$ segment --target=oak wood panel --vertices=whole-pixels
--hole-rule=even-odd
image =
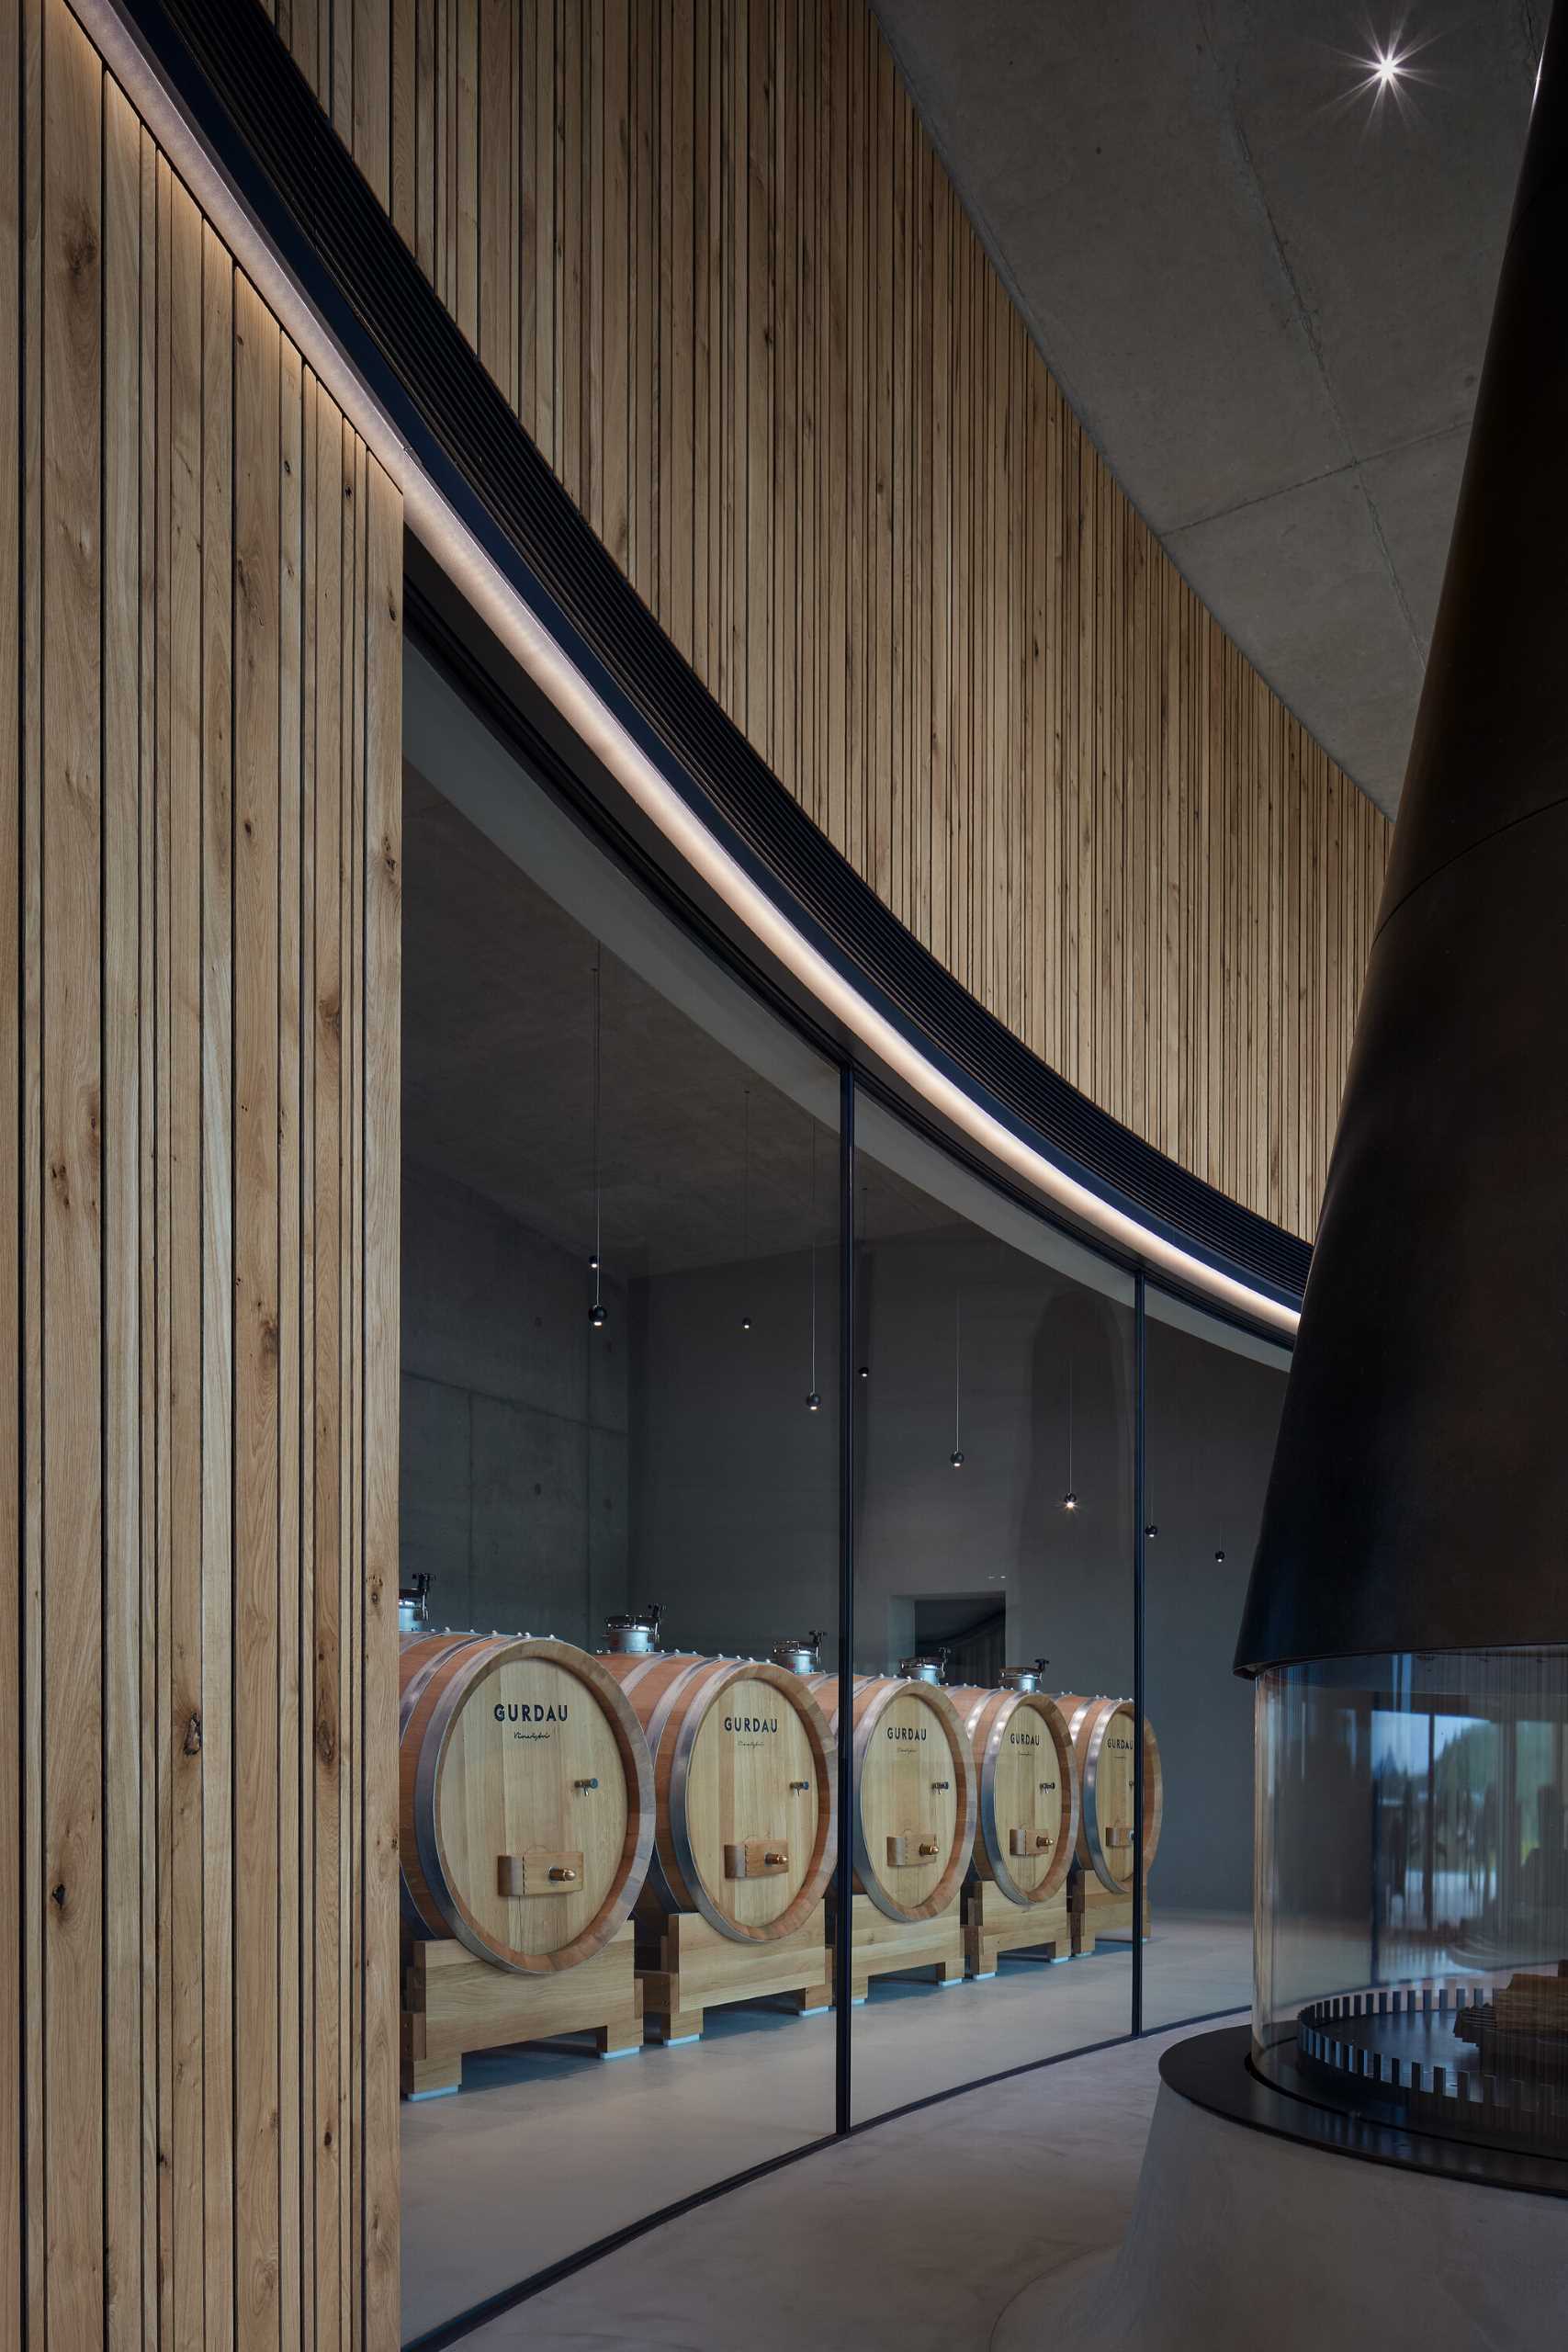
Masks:
[[[22,468],[14,458],[0,469],[0,735],[21,754],[0,760],[0,958],[10,982],[21,970],[23,765],[31,748],[22,729],[24,623],[20,551],[32,502],[24,510]],[[24,2020],[22,1963],[29,1906],[23,1900],[22,1808],[14,1803],[0,1810],[0,1904],[22,1927],[22,1936],[7,1935],[0,1951],[0,2111],[16,2120],[13,2151],[27,2132],[30,2111],[23,2104]],[[15,0],[0,17],[5,45],[0,99],[0,279],[14,300],[23,288],[21,182],[14,163],[20,151],[21,78]],[[23,2227],[24,2163],[13,2161],[0,2171],[0,2312],[13,2342],[20,2334],[28,2248]],[[13,1331],[24,1332],[21,1155],[0,1152],[0,1301]],[[22,1405],[27,1384],[24,1351],[15,1347],[0,1351],[0,1473],[7,1498],[19,1494],[22,1476]],[[17,1511],[0,1512],[0,1607],[6,1628],[24,1629],[24,1545]],[[22,1641],[13,1633],[0,1643],[0,1719],[26,1736],[21,1690]],[[0,369],[0,444],[12,452],[31,451],[22,435],[22,368]],[[0,1093],[8,1106],[20,1103],[23,1023],[9,1017],[0,1023]],[[125,2144],[124,2099],[106,2120],[116,2151]],[[118,1710],[122,1689],[118,1672],[111,1677],[112,1704]],[[111,525],[119,523],[119,500],[108,507]]]
[[[18,1795],[0,1824],[0,1893],[19,1923],[0,1963],[0,2095],[10,2092],[20,2160],[0,2171],[0,2341],[113,2346],[394,2346],[397,2328],[395,1556],[401,505],[399,494],[301,362],[113,83],[63,0],[0,0],[0,266],[20,357],[0,393],[13,458],[0,493],[0,711],[22,756],[0,767],[0,952],[10,972],[0,1060],[13,1145],[0,1159],[10,1346],[0,1367],[0,1445],[15,1500],[0,1521],[0,1697],[15,1727]],[[341,86],[356,136],[381,136],[367,42]],[[331,28],[298,0],[289,28],[319,70]]]
[[[1219,631],[1123,497],[1032,346],[931,148],[864,0],[262,0],[432,281],[566,487],[686,658],[800,804],[913,932],[989,1009],[1104,1109],[1235,1198],[1304,1236],[1314,1227],[1390,830]]]

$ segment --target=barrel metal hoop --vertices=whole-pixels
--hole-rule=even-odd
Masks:
[[[421,1869],[433,1901],[454,1938],[478,1957],[493,1965],[508,1966],[468,1924],[448,1877],[437,1831],[440,1769],[456,1716],[471,1686],[461,1671],[453,1673],[440,1695],[426,1724],[416,1768],[414,1821]],[[494,1640],[486,1636],[480,1650],[481,1657]]]
[[[1006,1690],[987,1696],[1009,1702],[996,1709],[979,1770],[978,1807],[981,1833],[998,1887],[1010,1901],[1025,1907],[1045,1902],[1059,1890],[1071,1858],[1077,1826],[1072,1800],[1075,1763],[1061,1712],[1046,1694]],[[1062,1792],[1056,1853],[1037,1888],[1021,1887],[1010,1869],[1010,1858],[1003,1854],[1001,1835],[996,1814],[995,1771],[1006,1729],[1021,1710],[1039,1718],[1061,1775]],[[976,1724],[982,1710],[976,1708],[969,1721]]]
[[[1116,1879],[1106,1860],[1099,1816],[1098,1795],[1098,1770],[1103,1744],[1111,1724],[1123,1702],[1106,1699],[1088,1702],[1099,1711],[1092,1725],[1082,1769],[1082,1799],[1085,1836],[1096,1876],[1113,1895],[1125,1896],[1141,1860],[1141,1838],[1134,1849],[1134,1870],[1126,1882]]]
[[[687,1882],[672,1826],[667,1832],[656,1819],[654,1846],[649,1878],[652,1893],[660,1908],[671,1915],[694,1908],[716,1928],[720,1924],[704,1899],[700,1884]],[[687,1657],[656,1699],[646,1726],[647,1744],[654,1760],[657,1781],[658,1760],[676,1701],[702,1668],[715,1662],[696,1654]],[[634,1668],[622,1681],[623,1690],[630,1692],[654,1665],[672,1662],[666,1653],[661,1659],[658,1655]],[[674,1772],[671,1769],[670,1799],[663,1810],[671,1826],[676,1813]]]
[[[758,1679],[777,1690],[793,1708],[785,1677],[802,1683],[803,1679],[768,1660],[701,1660],[667,1692],[653,1720],[659,1726],[658,1739],[650,1728],[649,1742],[656,1754],[678,1693],[684,1693],[686,1702],[671,1756],[669,1835],[675,1867],[699,1913],[727,1939],[750,1944],[766,1943],[778,1936],[778,1922],[753,1928],[730,1917],[714,1902],[691,1841],[687,1796],[691,1760],[698,1736],[713,1703],[726,1688],[739,1680]],[[829,1837],[836,1823],[836,1793],[821,1756],[814,1768],[827,1803]],[[808,1883],[823,1837],[813,1841],[813,1864],[807,1867],[801,1892]],[[710,1668],[700,1694],[692,1686]]]
[[[640,1886],[639,1838],[631,1840],[631,1865],[617,1894],[608,1894],[592,1917],[568,1944],[534,1967],[515,1956],[498,1953],[471,1923],[446,1870],[438,1837],[435,1796],[442,1762],[460,1705],[473,1687],[462,1675],[454,1675],[433,1709],[421,1747],[416,1773],[414,1820],[421,1865],[434,1902],[455,1939],[488,1964],[522,1976],[548,1973],[570,1963],[563,1957],[581,1944],[588,1954],[603,1946],[607,1915],[627,1916]],[[494,1660],[509,1650],[567,1667],[604,1705],[615,1728],[618,1746],[624,1736],[623,1763],[631,1765],[635,1790],[627,1790],[629,1838],[632,1805],[645,1821],[652,1802],[652,1775],[649,1747],[631,1744],[631,1729],[641,1731],[619,1688],[592,1657],[554,1640],[489,1636],[480,1640]]]
[[[852,1852],[856,1875],[863,1892],[884,1915],[898,1923],[912,1923],[936,1916],[946,1905],[933,1907],[931,1896],[916,1905],[897,1905],[872,1862],[865,1838],[862,1800],[864,1768],[874,1725],[892,1701],[908,1690],[922,1694],[921,1701],[937,1718],[951,1753],[954,1775],[967,1800],[957,1808],[953,1846],[961,1858],[954,1877],[953,1896],[965,1872],[972,1849],[977,1812],[976,1776],[971,1745],[951,1700],[933,1707],[925,1694],[941,1688],[911,1679],[886,1679],[855,1722],[852,1747],[855,1800],[852,1827]]]
[[[424,1640],[432,1643],[431,1652],[400,1691],[399,1733],[400,1749],[423,1693],[437,1668],[472,1644],[490,1638],[476,1634],[464,1640],[450,1640],[425,1633],[404,1636],[404,1649]],[[408,1879],[406,1864],[400,1861],[399,1874],[400,1912],[404,1923],[419,1940],[430,1940],[436,1931],[420,1910]],[[417,1829],[420,1814],[417,1793],[417,1763],[414,1818],[417,1849]]]

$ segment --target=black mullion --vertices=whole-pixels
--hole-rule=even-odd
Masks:
[[[835,2002],[835,2132],[845,2136],[852,2126],[851,1963],[852,1924],[852,1874],[851,1852],[854,1609],[854,1378],[855,1281],[853,1203],[855,1079],[852,1069],[844,1064],[840,1071],[840,1176],[839,1197],[840,1258],[840,1582],[837,1775],[838,1850],[835,1881],[834,1962]]]
[[[1141,1269],[1134,1277],[1134,1826],[1133,1899],[1132,2034],[1138,2036],[1144,2031],[1144,1947],[1145,1864],[1143,1832],[1145,1792],[1145,1574],[1147,1547],[1146,1440],[1146,1279]]]

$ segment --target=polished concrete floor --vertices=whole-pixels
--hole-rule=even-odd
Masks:
[[[1130,2212],[1157,2087],[1157,2059],[1169,2035],[1092,2053],[902,2117],[696,2209],[488,2324],[470,2339],[476,2352],[610,2352],[610,2347],[659,2346],[669,2352],[986,2352],[1004,2312],[1026,2290],[1040,2301],[1039,2352],[1055,2345],[1051,2277],[1119,2244]]]
[[[403,2108],[403,2301],[408,2340],[549,2264],[676,2199],[827,2134],[832,2123],[834,2030],[830,2015],[801,2019],[761,2007],[713,2012],[701,2042],[604,2063],[567,2043],[469,2059],[462,2094]],[[1085,2239],[1094,2201],[1081,2191],[1084,2165],[1119,2199],[1122,2138],[1103,2119],[1133,2098],[1128,2198],[1153,2089],[1153,2042],[1144,2041],[931,2108],[720,2199],[584,2272],[474,2339],[492,2344],[761,2344],[759,2298],[746,2290],[744,2324],[708,2302],[705,2335],[679,2301],[680,2246],[735,2244],[757,2213],[773,2212],[818,2296],[810,2217],[834,2180],[872,2234],[855,2258],[882,2276],[874,2301],[886,2333],[867,2335],[864,2279],[852,2324],[824,2308],[790,2343],[924,2343],[908,2330],[927,2305],[928,2218],[892,2188],[884,2211],[875,2187],[883,2167],[927,2162],[932,2151],[964,2146],[964,2183],[976,2165],[990,2194],[999,2170],[1018,2174],[1007,2210],[1015,2237],[1009,2293],[1039,2260],[1041,2219],[1077,2254],[1115,2237],[1115,2226]],[[952,1988],[880,1979],[852,2018],[856,2120],[999,2071],[1126,2034],[1130,2020],[1131,1951],[1124,1942],[1063,1964],[1006,1961],[997,1979]],[[1146,2025],[1242,2005],[1250,1998],[1250,1923],[1232,1917],[1159,1915],[1144,1959]],[[587,2325],[601,2282],[606,2296],[670,2261],[671,2321],[665,2334],[624,2333]],[[962,2308],[990,2311],[992,2280],[964,2260]],[[972,2192],[944,2163],[929,2188],[962,2216]],[[941,2237],[955,2261],[970,2226],[957,2218]],[[723,2290],[739,2292],[743,2265]]]

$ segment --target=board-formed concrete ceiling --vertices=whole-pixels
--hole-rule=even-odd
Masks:
[[[1421,0],[1368,10],[1346,0],[874,0],[875,10],[940,154],[1051,368],[1123,486],[1194,587],[1288,705],[1380,807],[1396,807],[1438,599],[1501,253],[1549,7],[1547,0]],[[1393,100],[1365,88],[1369,60],[1392,44],[1408,63]]]

